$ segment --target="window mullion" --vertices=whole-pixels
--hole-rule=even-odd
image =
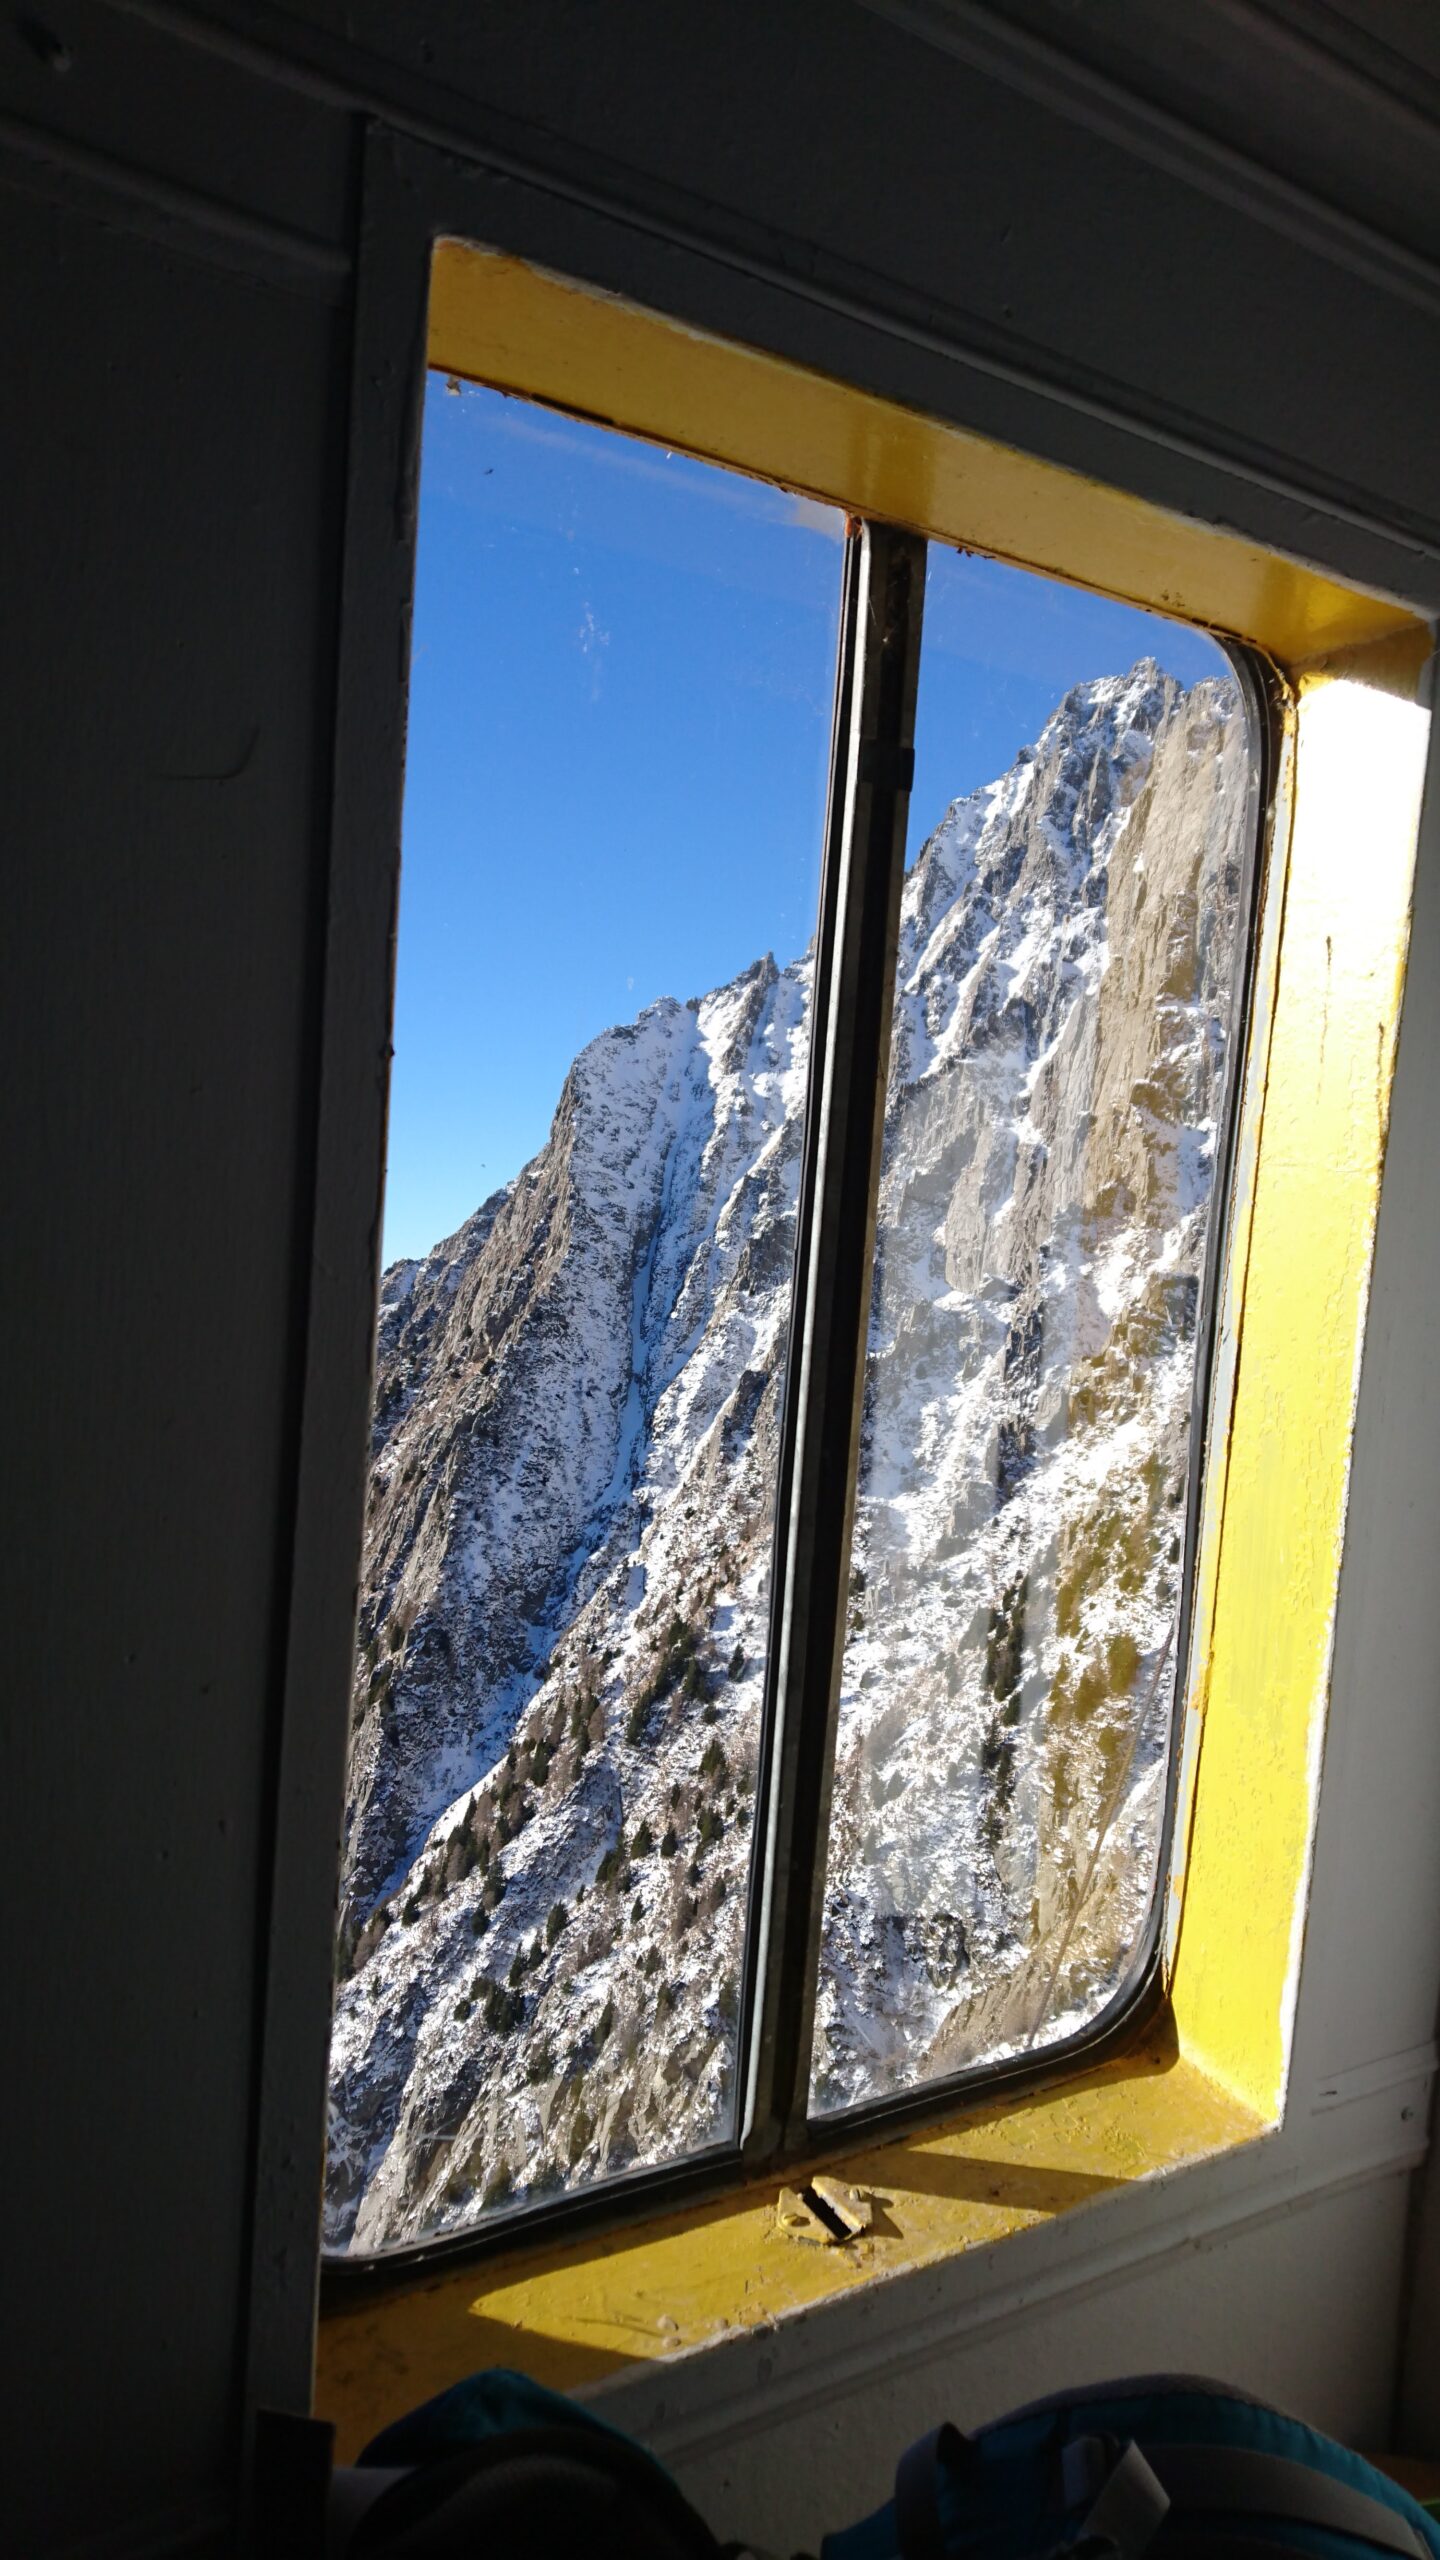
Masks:
[[[920,536],[869,522],[852,535],[847,560],[820,930],[817,934],[809,1111],[802,1169],[792,1350],[787,1390],[772,1605],[771,1689],[750,1955],[745,2150],[756,2163],[803,2135],[807,2109],[843,1617],[843,1596],[857,1468],[888,1048],[910,788],[926,547]]]

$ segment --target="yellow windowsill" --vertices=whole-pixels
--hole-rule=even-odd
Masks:
[[[851,2292],[995,2243],[1124,2188],[1254,2139],[1266,2129],[1260,2117],[1178,2056],[1168,2020],[1163,2020],[1128,2054],[1018,2102],[992,2103],[945,2124],[858,2148],[824,2165],[875,2198],[875,2229],[848,2244],[820,2248],[781,2233],[775,2215],[778,2178],[653,2221],[435,2276],[327,2314],[321,2326],[316,2410],[337,2424],[337,2459],[352,2460],[369,2437],[413,2405],[479,2367],[508,2364],[562,2391],[585,2387],[635,2364],[707,2346]]]

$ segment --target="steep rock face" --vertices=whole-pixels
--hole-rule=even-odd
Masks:
[[[386,1274],[352,1746],[328,2202],[331,2243],[372,2247],[454,2226],[503,2201],[698,2147],[728,2131],[808,1030],[810,966],[765,961],[698,1003],[662,1002],[576,1059],[542,1154],[441,1247]],[[1228,684],[1181,689],[1150,665],[1074,692],[1008,776],[950,811],[907,878],[816,2055],[817,2099],[826,2106],[1067,2030],[1113,1990],[1148,1907],[1159,1828],[1197,1300],[1224,1068],[1246,779],[1244,727]]]
[[[905,888],[861,1474],[841,1708],[815,2070],[816,2100],[833,2107],[1060,2037],[1104,2008],[1144,1932],[1161,1829],[1201,1281],[1224,1091],[1242,881],[1248,771],[1245,727],[1229,683],[1180,690],[1145,663],[1125,679],[1078,688],[1006,779],[947,814]]]
[[[717,2139],[728,2123],[745,1865],[764,1652],[772,1497],[807,1053],[809,966],[765,960],[698,1005],[665,1002],[592,1044],[571,1071],[548,1145],[515,1186],[421,1264],[386,1281],[351,1785],[329,2187],[332,2234],[368,2244],[473,2212],[477,2200]]]

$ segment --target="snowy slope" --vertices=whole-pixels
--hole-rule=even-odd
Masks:
[[[374,2247],[452,2227],[501,2202],[698,2147],[730,2130],[741,1927],[765,1637],[772,1499],[806,1066],[810,963],[763,959],[729,986],[603,1034],[574,1062],[542,1154],[429,1257],[386,1274],[351,1756],[328,2204],[331,2244]],[[906,881],[862,1475],[841,1708],[816,2095],[827,2106],[1059,2032],[1105,2003],[1149,1903],[1159,1815],[1195,1321],[1224,1057],[1246,776],[1243,720],[1228,684],[1181,690],[1146,661],[1127,676],[1075,689],[1007,777],[949,810]]]
[[[834,2106],[1064,2034],[1105,2005],[1142,1930],[1153,1886],[1168,1728],[1195,1342],[1236,945],[1246,781],[1245,733],[1232,687],[1206,683],[1187,698],[1146,663],[1124,678],[1079,689],[1005,780],[948,813],[907,882],[881,1202],[881,1229],[837,1765],[815,2095]]]

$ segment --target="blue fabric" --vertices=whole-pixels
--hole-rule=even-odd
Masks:
[[[362,2466],[404,2468],[481,2446],[497,2436],[541,2429],[576,2428],[611,2437],[621,2434],[583,2406],[513,2370],[494,2368],[477,2372],[428,2401],[382,2431],[367,2444],[357,2459]]]
[[[1072,2395],[1016,2413],[973,2435],[964,2465],[942,2478],[938,2502],[948,2560],[1034,2560],[1068,2537],[1084,2519],[1081,2507],[1065,2507],[1058,2484],[1061,2450],[1074,2439],[1098,2435],[1124,2442],[1246,2448],[1283,2457],[1350,2485],[1404,2517],[1424,2547],[1440,2560],[1440,2525],[1410,2495],[1351,2451],[1292,2418],[1202,2383],[1117,2385],[1097,2395]],[[899,2545],[893,2500],[864,2520],[825,2537],[820,2560],[898,2560]],[[1266,2516],[1261,2529],[1266,2542],[1288,2545],[1312,2560],[1361,2560],[1365,2546],[1347,2536]],[[1258,2529],[1253,2516],[1206,2513],[1206,2529],[1221,2543],[1227,2531],[1249,2536]]]

